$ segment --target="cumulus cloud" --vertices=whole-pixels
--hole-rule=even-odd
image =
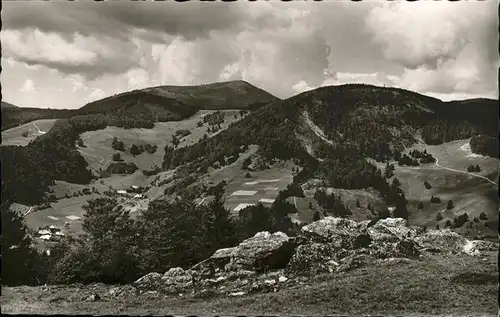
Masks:
[[[496,75],[498,64],[498,50],[496,46],[498,42],[498,30],[496,10],[496,3],[487,1],[473,3],[464,1],[451,5],[443,1],[435,2],[421,1],[410,5],[402,3],[387,3],[372,10],[366,17],[366,25],[368,29],[374,36],[373,40],[382,46],[386,58],[405,67],[399,84],[403,87],[414,90],[439,93],[450,93],[454,92],[463,93],[490,93],[496,90]]]
[[[35,86],[32,80],[28,79],[29,80],[26,80],[20,90],[22,92],[29,92],[27,93],[35,92],[36,90]]]
[[[160,85],[191,85],[218,81],[243,79],[282,98],[321,86],[354,83],[394,86],[430,93],[446,95],[496,94],[496,82],[498,29],[492,3],[458,3],[434,2],[402,3],[294,2],[288,3],[266,2],[210,3],[197,1],[188,3],[152,2],[28,2],[5,3],[2,14],[4,28],[1,32],[3,52],[2,63],[10,62],[10,69],[2,78],[18,85],[13,91],[18,91],[23,84],[14,74],[43,76],[33,79],[38,88],[45,84],[56,83],[58,88],[64,86],[75,106],[100,95],[109,95],[128,90]],[[38,89],[53,104],[61,98]]]

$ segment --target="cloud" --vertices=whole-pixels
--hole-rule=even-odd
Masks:
[[[498,64],[498,28],[496,10],[497,5],[493,2],[459,2],[452,5],[443,1],[422,1],[410,4],[392,2],[375,8],[366,17],[367,30],[373,34],[373,41],[381,46],[386,58],[403,66],[404,71],[401,77],[400,86],[413,90],[446,93],[458,92],[463,93],[490,93],[496,90],[496,75]]]
[[[36,91],[36,88],[32,80],[28,79],[23,83],[25,84],[21,87],[20,91],[23,92],[31,93]]]
[[[182,4],[170,2],[145,3],[141,2],[23,2],[6,2],[2,11],[3,27],[1,32],[3,51],[2,63],[10,63],[9,71],[1,75],[11,89],[5,93],[15,95],[29,77],[34,80],[40,94],[52,104],[62,103],[52,86],[66,91],[63,99],[73,105],[81,106],[95,90],[94,96],[105,95],[157,85],[188,85],[227,80],[245,80],[281,98],[319,86],[359,82],[377,85],[396,86],[425,93],[446,94],[496,94],[496,82],[498,30],[492,3],[463,3],[450,4],[443,2],[393,3],[367,2],[359,3],[337,2],[293,2],[287,3],[269,2],[207,3],[196,1]]]

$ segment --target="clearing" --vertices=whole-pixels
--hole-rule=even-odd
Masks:
[[[24,146],[28,145],[31,141],[35,140],[38,136],[42,135],[49,131],[54,125],[57,119],[43,119],[39,120],[36,120],[1,132],[2,138],[1,146]],[[21,134],[27,133],[26,138]]]

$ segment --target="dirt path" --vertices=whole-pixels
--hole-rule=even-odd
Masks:
[[[314,133],[324,141],[330,144],[331,145],[333,145],[333,142],[327,139],[324,133],[321,129],[321,128],[314,124],[315,123],[311,120],[307,111],[304,111],[303,114],[304,117],[306,122],[311,129],[312,129]]]
[[[451,171],[470,175],[474,177],[481,178],[487,181],[497,187],[498,187],[498,184],[490,179],[484,176],[478,175],[470,172],[458,170],[443,166],[439,165],[439,161],[437,157],[436,158],[435,166],[439,168],[444,169]]]

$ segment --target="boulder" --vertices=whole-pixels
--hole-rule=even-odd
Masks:
[[[371,264],[375,262],[375,259],[373,258],[369,255],[361,253],[361,254],[356,253],[352,253],[352,254],[344,258],[340,261],[339,265],[336,270],[338,272],[345,272]]]
[[[499,247],[497,243],[491,241],[481,240],[468,240],[464,246],[463,247],[462,252],[466,253],[466,254],[474,256],[478,256],[482,255],[482,252],[489,251],[498,251]]]
[[[295,241],[282,232],[278,232],[271,234],[268,232],[259,232],[253,237],[242,241],[231,256],[231,260],[225,267],[226,270],[234,271],[245,270],[252,270],[257,272],[261,272],[274,269],[280,269],[285,267],[288,263],[293,254],[295,247]]]
[[[188,271],[186,271],[179,267],[175,267],[177,268],[172,268],[164,274],[161,278],[161,286],[164,291],[171,293],[177,293],[183,291],[193,286],[193,278],[192,274]]]
[[[132,285],[138,289],[143,290],[150,290],[157,289],[160,287],[162,280],[162,274],[155,272],[151,272],[153,273],[149,273],[132,283]]]
[[[408,226],[408,221],[402,218],[387,218],[378,220],[373,226],[367,228],[368,233],[373,241],[380,242],[380,241],[389,242],[396,242],[403,239],[408,238],[414,238],[418,235],[418,231],[414,228]]]
[[[442,230],[430,230],[422,234],[415,238],[415,242],[424,248],[429,248],[429,249],[452,252],[463,252],[464,248],[468,241],[468,240],[459,234],[448,229],[444,229]]]
[[[306,276],[321,273],[329,273],[334,272],[338,263],[338,258],[336,255],[339,250],[337,246],[331,243],[330,244],[316,243],[307,244],[298,246],[290,261],[285,269],[285,273],[288,275],[297,276]]]
[[[356,241],[359,236],[364,234],[370,223],[369,221],[358,222],[344,218],[330,217],[326,217],[322,219],[305,226],[301,230],[302,235],[312,242],[321,243],[335,243],[338,247],[351,248],[356,244]]]

